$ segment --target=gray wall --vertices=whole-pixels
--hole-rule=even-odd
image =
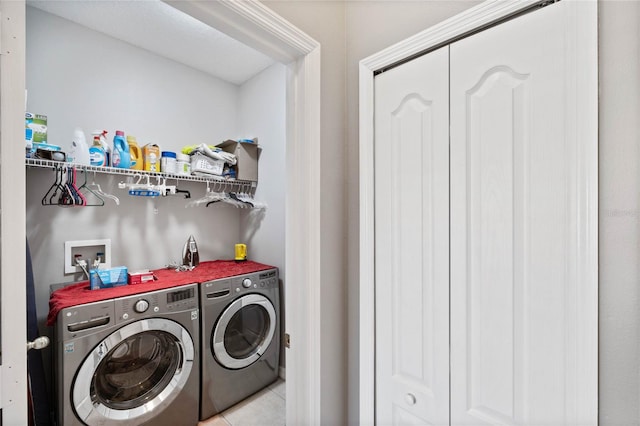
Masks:
[[[345,220],[345,199],[347,195],[345,185],[345,146],[346,116],[345,93],[346,89],[345,72],[345,12],[344,3],[340,1],[264,1],[266,5],[321,43],[321,179],[321,289],[322,341],[327,343],[321,349],[322,374],[320,410],[323,425],[343,425],[346,418],[347,398],[346,379],[347,375],[346,284],[346,273],[347,259],[346,254],[347,224]]]
[[[348,407],[336,399],[335,409],[347,410],[349,424],[357,424],[358,394],[358,99],[358,62],[368,56],[476,4],[470,1],[392,0],[379,1],[354,0],[344,2],[322,1],[264,1],[267,5],[319,41],[323,50],[323,91],[322,108],[323,177],[330,176],[332,184],[343,185],[341,190],[324,183],[323,202],[331,200],[334,214],[323,211],[323,226],[332,233],[323,248],[334,247],[337,253],[323,257],[323,267],[334,267],[335,292],[330,301],[348,301],[334,304],[337,316],[348,336],[336,337],[336,346],[348,353],[348,368],[339,364],[345,360],[334,354],[332,363],[339,375],[346,372],[345,378],[340,379],[348,394]],[[638,289],[638,263],[640,259],[638,232],[638,141],[640,137],[640,63],[640,1],[600,0],[600,266],[600,337],[599,397],[600,425],[640,425],[640,335],[640,308]],[[347,412],[329,416],[334,421]],[[339,390],[338,397],[343,398],[345,390]]]
[[[638,263],[640,258],[638,231],[638,203],[640,120],[640,1],[612,1],[606,0],[599,3],[600,32],[599,36],[600,108],[599,161],[600,185],[599,199],[600,207],[599,234],[600,241],[599,320],[600,333],[599,348],[599,404],[601,425],[636,425],[640,423],[640,369],[639,348],[640,316]]]

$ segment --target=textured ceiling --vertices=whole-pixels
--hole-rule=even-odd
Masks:
[[[272,59],[159,0],[28,0],[27,4],[97,31],[189,66],[234,84],[241,84],[274,63]]]

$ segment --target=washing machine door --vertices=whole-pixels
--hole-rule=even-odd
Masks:
[[[244,368],[256,362],[269,346],[275,335],[276,329],[276,312],[272,303],[264,296],[257,294],[251,294],[241,297],[232,302],[221,314],[212,333],[212,351],[217,361],[223,366],[230,369],[239,369]]]
[[[194,358],[194,343],[188,331],[178,323],[167,319],[151,318],[131,323],[119,329],[107,337],[88,354],[78,371],[72,390],[72,399],[75,411],[79,418],[88,425],[105,424],[116,421],[120,424],[140,424],[156,416],[170,404],[183,388],[191,372]]]

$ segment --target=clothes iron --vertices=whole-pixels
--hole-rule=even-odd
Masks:
[[[199,255],[196,242],[192,234],[184,245],[183,252],[183,261],[182,259],[183,264],[192,268],[199,264]]]

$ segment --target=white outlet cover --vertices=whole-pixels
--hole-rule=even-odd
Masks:
[[[64,260],[65,261],[64,270],[64,274],[72,274],[77,272],[81,272],[81,270],[77,265],[73,264],[72,255],[73,249],[79,247],[104,246],[104,253],[105,257],[104,262],[99,265],[100,269],[111,268],[111,239],[97,239],[95,240],[65,241]]]

